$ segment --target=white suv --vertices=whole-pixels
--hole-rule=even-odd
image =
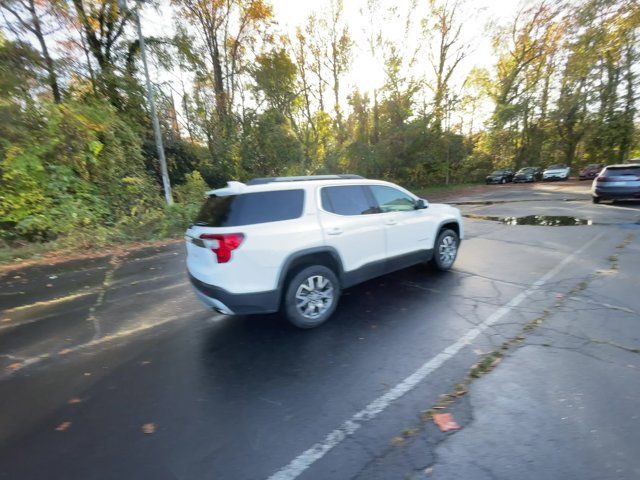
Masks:
[[[291,323],[302,328],[312,328],[326,321],[335,310],[342,289],[381,275],[429,260],[437,269],[448,270],[454,263],[464,231],[459,210],[444,204],[429,204],[407,190],[388,182],[367,179],[354,175],[326,175],[305,177],[286,177],[255,179],[247,183],[229,182],[227,187],[211,191],[195,222],[186,232],[188,273],[196,293],[205,304],[223,314],[245,314],[283,312]]]

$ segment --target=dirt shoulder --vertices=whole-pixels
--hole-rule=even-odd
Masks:
[[[64,250],[52,250],[27,258],[0,264],[0,276],[4,275],[10,272],[27,267],[41,265],[53,265],[70,261],[79,260],[95,259],[115,255],[119,256],[127,253],[151,247],[160,247],[165,246],[183,241],[182,238],[174,238],[154,241],[136,242],[130,242],[104,247],[96,247],[96,249],[91,251],[83,250],[84,251]]]

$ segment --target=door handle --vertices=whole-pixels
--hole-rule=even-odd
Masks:
[[[327,234],[330,235],[339,235],[344,232],[343,231],[342,229],[338,227],[334,227],[327,230]]]
[[[384,223],[386,223],[386,225],[390,225],[390,226],[398,224],[396,220],[388,220]]]

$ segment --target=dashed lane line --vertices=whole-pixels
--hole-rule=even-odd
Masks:
[[[294,480],[305,471],[348,437],[352,435],[366,422],[375,418],[394,402],[412,390],[420,383],[479,336],[484,331],[504,317],[561,271],[566,266],[603,236],[604,232],[593,238],[572,254],[566,257],[559,263],[536,281],[526,290],[513,297],[509,302],[495,311],[477,326],[470,330],[459,339],[432,358],[382,396],[377,398],[334,430],[325,436],[323,440],[310,447],[295,458],[288,464],[270,476],[267,480]]]

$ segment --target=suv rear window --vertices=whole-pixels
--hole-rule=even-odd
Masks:
[[[629,175],[636,176],[640,176],[640,167],[633,167],[607,167],[601,175],[606,177],[617,176],[624,176]]]
[[[239,195],[221,196],[210,196],[203,205],[195,221],[195,225],[217,227],[232,227],[288,220],[298,218],[302,215],[304,199],[304,190],[300,189],[293,190],[282,190],[248,193]]]
[[[377,206],[374,205],[363,186],[359,185],[349,185],[347,186],[334,186],[322,188],[321,195],[322,207],[326,211],[341,215],[358,215],[378,213]]]

